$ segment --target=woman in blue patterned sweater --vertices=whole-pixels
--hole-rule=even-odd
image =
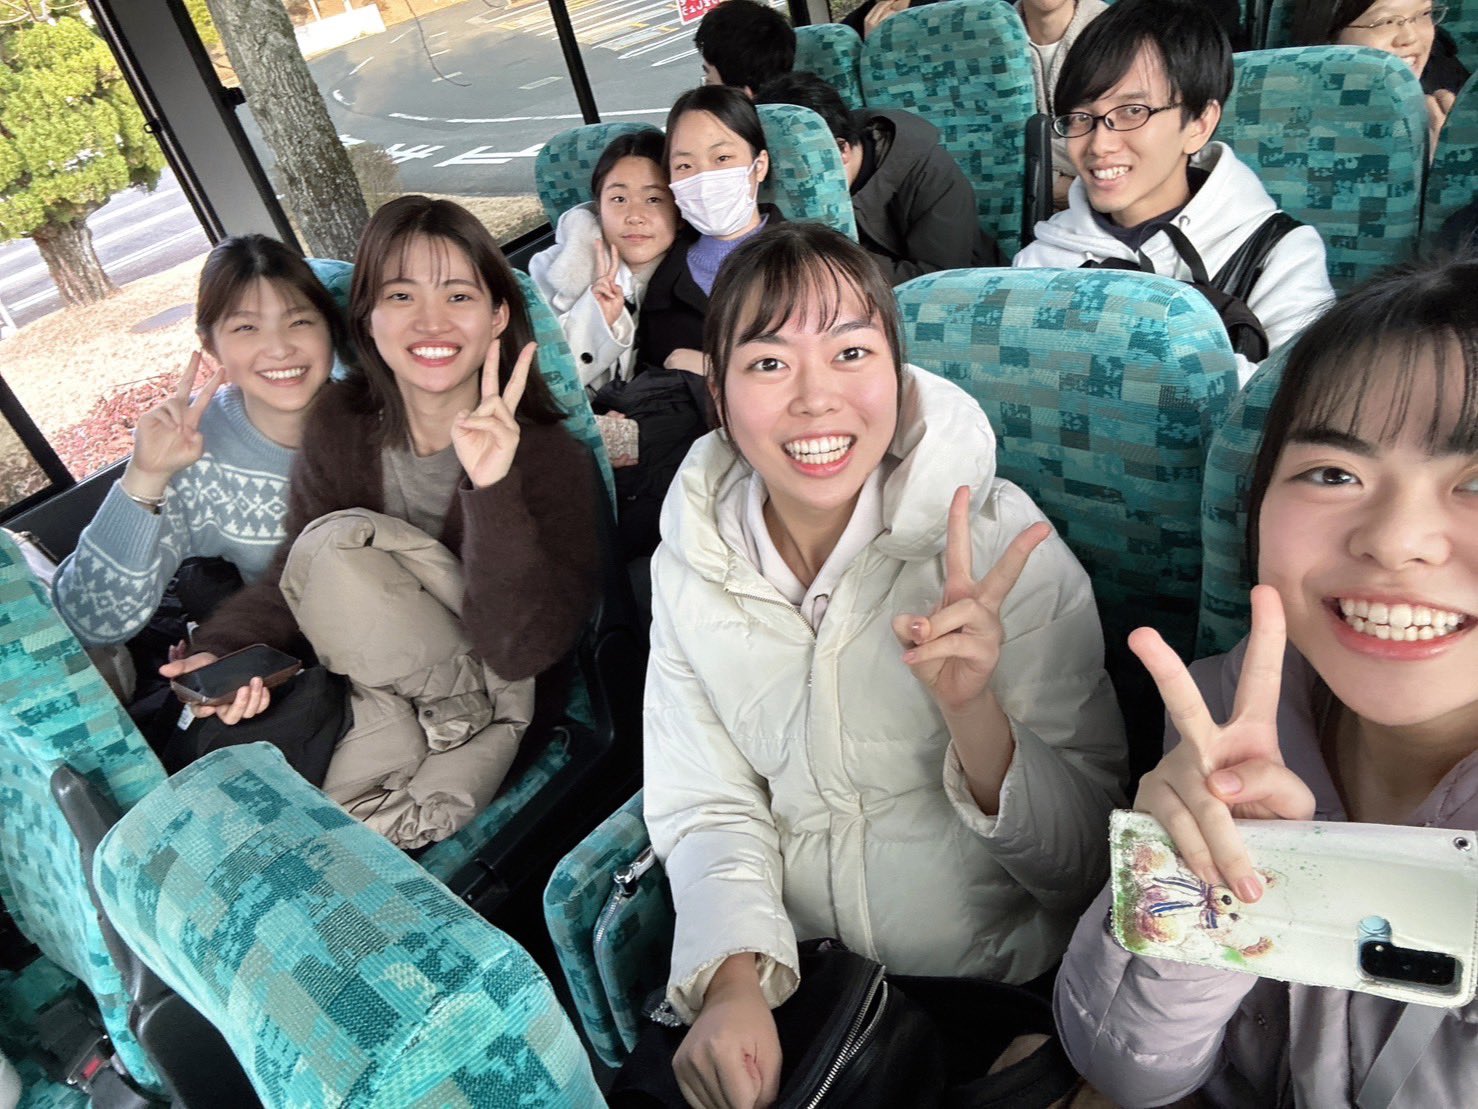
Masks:
[[[204,353],[193,354],[173,396],[139,419],[131,461],[55,577],[53,589],[58,611],[86,645],[121,644],[146,627],[182,560],[193,556],[222,557],[235,565],[247,583],[261,576],[282,539],[288,477],[298,447],[308,406],[328,378],[344,327],[334,300],[302,258],[285,245],[259,234],[224,239],[208,256],[202,270],[196,305],[197,333]],[[192,401],[190,394],[201,362],[214,369]]]

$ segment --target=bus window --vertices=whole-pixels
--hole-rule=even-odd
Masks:
[[[36,494],[80,479],[127,455],[135,418],[164,396],[194,344],[192,312],[199,261],[210,245],[138,109],[114,55],[95,29],[90,11],[70,6],[47,19],[19,17],[0,27],[0,48],[10,85],[0,105],[0,292],[0,368],[8,426],[0,430],[0,513]]]

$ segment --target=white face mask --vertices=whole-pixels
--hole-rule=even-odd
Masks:
[[[682,180],[673,181],[670,187],[679,211],[691,226],[701,234],[717,237],[732,236],[742,231],[754,218],[757,187],[751,188],[749,174],[759,165],[757,160],[749,165],[702,172]]]

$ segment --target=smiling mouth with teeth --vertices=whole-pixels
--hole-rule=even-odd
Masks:
[[[784,444],[783,448],[788,455],[799,462],[815,465],[823,465],[835,462],[843,458],[856,442],[856,438],[852,436],[823,436],[810,439],[800,439]]]
[[[1122,176],[1128,172],[1128,167],[1124,166],[1115,166],[1099,169],[1095,169],[1091,171],[1092,176],[1097,180],[1103,181],[1116,179]]]
[[[1356,632],[1382,640],[1412,642],[1440,639],[1468,626],[1469,617],[1463,613],[1404,603],[1389,604],[1358,599],[1339,598],[1336,603],[1344,622]]]
[[[447,359],[455,356],[461,348],[450,346],[419,346],[411,348],[411,354],[421,358],[433,360]]]
[[[309,367],[303,366],[284,369],[263,371],[259,375],[271,381],[284,381],[293,380],[305,376]]]

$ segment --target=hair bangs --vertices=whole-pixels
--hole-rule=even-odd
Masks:
[[[798,260],[796,265],[760,267],[765,271],[751,287],[744,312],[748,317],[740,326],[733,345],[738,346],[779,330],[788,322],[798,319],[816,330],[827,331],[837,324],[852,297],[860,301],[867,320],[878,317],[878,305],[865,287],[863,275],[853,272],[846,259],[823,255],[811,255]]]

